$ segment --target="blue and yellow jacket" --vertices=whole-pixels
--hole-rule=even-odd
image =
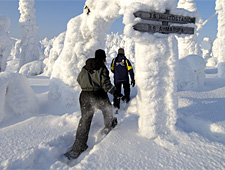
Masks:
[[[114,84],[129,82],[129,78],[128,74],[130,74],[131,80],[134,80],[134,75],[133,68],[129,60],[122,54],[118,54],[117,57],[112,60],[111,66],[111,70],[114,74]]]

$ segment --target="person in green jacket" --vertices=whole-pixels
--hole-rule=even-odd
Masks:
[[[111,83],[108,70],[104,63],[106,58],[105,51],[100,49],[95,52],[95,58],[90,58],[86,60],[86,65],[82,69],[78,76],[77,80],[82,90],[81,94],[79,99],[81,112],[81,117],[76,134],[76,138],[71,151],[64,154],[67,158],[71,159],[75,159],[84,151],[88,148],[87,144],[89,131],[94,113],[95,108],[100,109],[102,112],[104,119],[104,124],[105,126],[101,133],[108,134],[117,124],[117,119],[113,117],[112,106],[107,93],[109,93],[120,98],[124,96],[116,90],[116,89]]]

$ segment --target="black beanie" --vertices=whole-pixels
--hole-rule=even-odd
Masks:
[[[92,71],[96,69],[96,63],[94,58],[90,58],[86,60],[86,64],[85,67],[88,71]]]
[[[97,61],[98,62],[102,62],[106,61],[106,55],[104,50],[100,49],[99,49],[97,50],[96,50],[95,54],[95,58]]]
[[[118,54],[124,54],[124,50],[125,49],[121,48],[118,50]]]

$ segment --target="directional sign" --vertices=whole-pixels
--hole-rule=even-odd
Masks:
[[[134,24],[133,28],[138,31],[143,32],[157,33],[155,32],[166,34],[172,33],[183,34],[194,34],[194,28],[190,27],[173,26],[157,25],[146,24],[142,23],[139,23],[135,25]]]
[[[184,24],[191,23],[195,23],[195,18],[190,17],[186,16],[175,15],[171,14],[167,14],[151,12],[137,11],[139,12],[135,12],[134,15],[136,17],[138,17],[145,20],[161,21],[165,21],[175,23]]]
[[[166,13],[162,14],[163,13],[149,12],[139,11],[134,13],[134,17],[138,17],[144,20],[148,20],[161,22],[161,24],[156,22],[152,23],[154,24],[148,23],[139,23],[133,26],[134,29],[138,31],[142,32],[157,33],[155,32],[166,34],[172,33],[183,34],[194,34],[194,28],[192,27],[177,26],[173,26],[169,25],[169,23],[184,24],[196,23],[195,22],[195,18],[189,17],[190,16],[185,16],[175,15],[169,14],[169,10],[166,10]]]

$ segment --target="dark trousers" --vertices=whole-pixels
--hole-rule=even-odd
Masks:
[[[106,128],[111,128],[113,119],[112,107],[109,99],[107,93],[102,90],[97,92],[89,91],[82,91],[79,99],[81,111],[81,117],[78,126],[76,134],[76,138],[74,143],[73,146],[73,151],[80,153],[87,149],[87,144],[89,132],[95,108],[100,109],[102,112],[104,119],[104,123]]]
[[[124,82],[126,83],[121,83],[115,84],[116,89],[121,93],[121,88],[123,85],[124,90],[124,94],[126,102],[129,102],[130,100],[130,86],[129,82]],[[113,103],[114,107],[115,107],[119,109],[120,107],[120,99],[119,99],[115,97],[114,96],[113,102],[114,100],[114,105]]]

